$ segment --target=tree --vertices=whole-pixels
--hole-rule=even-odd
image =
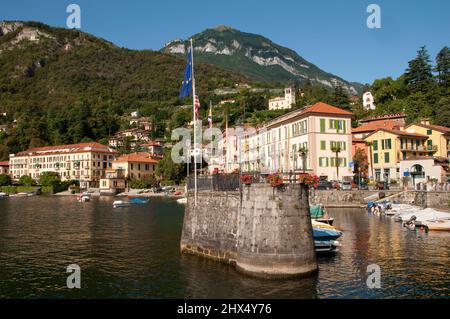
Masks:
[[[370,164],[370,173],[372,177],[373,178],[374,178],[373,161],[373,142],[367,141],[366,140],[365,145],[369,148]]]
[[[26,175],[24,175],[19,178],[19,184],[23,186],[32,186],[36,185],[36,183],[34,179],[30,176]]]
[[[337,175],[337,180],[339,180],[339,154],[342,150],[340,146],[333,146],[331,149],[332,152],[335,153],[335,160]]]
[[[40,175],[39,180],[39,184],[42,186],[48,186],[57,187],[61,184],[61,180],[59,174],[56,172],[44,172]]]
[[[164,155],[163,160],[159,161],[156,167],[156,174],[163,180],[168,180],[175,181],[178,185],[186,176],[186,164],[178,164],[173,162],[171,156],[171,150],[167,150]]]
[[[442,97],[438,102],[435,109],[437,114],[435,122],[436,124],[445,126],[450,127],[450,96],[446,96],[448,97]]]
[[[447,47],[443,47],[437,55],[436,58],[436,66],[435,71],[438,73],[437,78],[439,84],[445,88],[449,89],[450,85],[450,49]]]
[[[368,175],[368,160],[366,152],[362,149],[361,148],[357,148],[353,157],[354,167],[354,173],[357,174],[358,178],[361,178],[362,176],[367,177]]]
[[[411,91],[412,92],[426,92],[430,86],[432,82],[432,68],[430,64],[430,58],[427,50],[425,46],[422,46],[417,52],[417,57],[408,63],[409,67],[406,71],[405,76],[405,82]]]
[[[11,179],[11,177],[7,174],[0,174],[0,186],[5,186],[10,185]]]
[[[334,89],[334,94],[332,98],[331,103],[336,106],[349,110],[350,110],[349,97],[340,83],[337,83]]]

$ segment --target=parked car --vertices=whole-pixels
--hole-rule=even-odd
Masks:
[[[322,190],[327,190],[331,189],[333,185],[332,184],[330,181],[328,181],[326,176],[322,176],[318,178],[320,179],[319,180],[318,184],[317,189]]]
[[[379,181],[378,183],[377,181],[376,188],[379,190],[389,190],[389,186],[388,182],[384,181]]]
[[[333,180],[332,182],[331,180],[332,187],[333,189],[337,189],[337,190],[341,189],[341,183],[338,181]]]
[[[358,189],[361,190],[369,190],[368,184],[366,183],[362,183],[358,185]]]
[[[343,183],[342,181],[341,189],[344,190],[352,190],[352,182],[348,181],[344,181]]]

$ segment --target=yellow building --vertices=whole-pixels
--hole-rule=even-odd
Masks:
[[[405,130],[410,133],[415,133],[424,135],[428,136],[427,144],[427,148],[435,150],[434,156],[441,157],[450,157],[450,128],[442,126],[430,124],[428,121],[423,121],[418,124],[412,124],[406,127]]]
[[[128,179],[140,179],[146,175],[154,174],[158,160],[154,158],[151,154],[144,152],[139,152],[137,153],[127,154],[121,156],[114,161],[112,165],[113,169],[122,169],[124,173],[124,177]]]
[[[366,137],[364,140],[370,143],[368,149],[369,175],[376,180],[380,180],[389,181],[393,179],[399,180],[401,176],[399,163],[400,161],[419,156],[431,156],[436,152],[436,148],[427,146],[428,135],[413,133],[404,131],[381,128]]]

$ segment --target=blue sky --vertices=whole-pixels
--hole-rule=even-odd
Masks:
[[[242,31],[260,34],[283,46],[289,47],[314,64],[327,71],[340,76],[347,80],[371,84],[374,79],[387,76],[397,77],[404,72],[408,61],[414,57],[418,48],[423,45],[427,46],[433,61],[437,52],[444,46],[450,46],[450,0],[368,0],[287,0],[283,1],[249,0],[193,0],[189,1],[169,0],[161,1],[145,0],[111,1],[101,0],[15,0],[1,3],[0,12],[0,20],[32,20],[39,21],[55,26],[65,26],[67,16],[66,9],[67,5],[74,3],[81,5],[82,21],[82,30],[113,42],[117,45],[133,49],[160,49],[166,42],[175,38],[186,38],[205,29],[222,24],[229,25]],[[365,21],[369,15],[366,11],[367,6],[372,3],[378,4],[381,8],[382,29],[368,29]]]

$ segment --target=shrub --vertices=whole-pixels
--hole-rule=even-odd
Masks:
[[[11,177],[9,175],[5,174],[0,174],[0,186],[5,186],[10,185],[11,179]]]
[[[32,186],[36,185],[36,183],[34,179],[30,176],[26,175],[22,175],[19,180],[19,184],[23,186]]]

